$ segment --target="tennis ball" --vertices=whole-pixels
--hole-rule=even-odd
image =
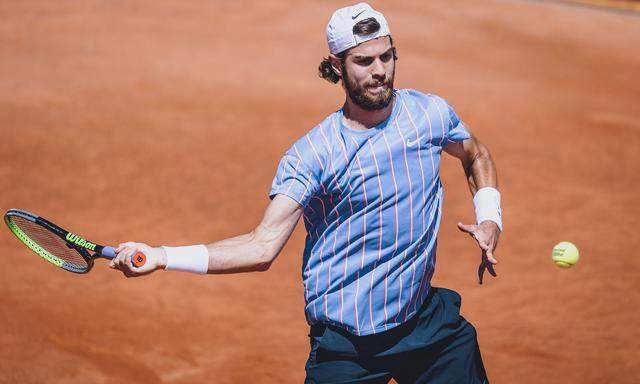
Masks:
[[[579,252],[576,246],[570,242],[564,241],[554,246],[552,253],[552,258],[556,265],[561,268],[569,268],[579,261]]]

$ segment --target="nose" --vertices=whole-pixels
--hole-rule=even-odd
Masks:
[[[379,79],[384,80],[386,74],[384,65],[383,65],[382,61],[378,58],[372,63],[371,72],[372,77]]]

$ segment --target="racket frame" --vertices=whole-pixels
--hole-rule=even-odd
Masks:
[[[46,260],[59,267],[71,272],[78,273],[86,273],[92,268],[94,259],[100,257],[111,259],[115,256],[115,249],[109,246],[105,246],[89,241],[74,233],[70,232],[43,218],[26,211],[19,209],[11,209],[6,212],[4,218],[5,222],[13,234],[30,249]],[[72,264],[67,262],[51,253],[28,236],[10,217],[20,217],[39,225],[60,238],[70,247],[75,249],[87,263],[87,268],[79,268]],[[89,251],[95,252],[91,255]]]

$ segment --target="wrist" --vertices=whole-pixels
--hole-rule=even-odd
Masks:
[[[167,255],[165,249],[162,247],[158,247],[159,254],[158,263],[158,269],[166,269],[167,265]]]
[[[476,220],[478,225],[486,221],[490,221],[496,224],[501,232],[503,229],[502,223],[500,202],[501,198],[499,191],[495,188],[491,187],[485,187],[478,190],[475,194],[473,199],[476,215]]]
[[[207,248],[202,244],[197,245],[176,247],[171,247],[161,246],[165,254],[165,270],[175,270],[200,274],[206,274],[208,270],[209,257]]]

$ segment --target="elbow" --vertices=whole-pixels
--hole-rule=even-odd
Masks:
[[[271,266],[272,263],[270,262],[264,262],[262,263],[258,263],[256,266],[255,271],[260,272],[265,272],[269,270]]]
[[[268,271],[276,258],[278,253],[276,249],[267,242],[256,241],[256,254],[255,263],[254,267],[255,271],[262,272]]]
[[[262,223],[251,233],[251,241],[253,246],[256,264],[255,265],[257,271],[265,271],[269,270],[271,266],[280,253],[284,245],[290,236],[293,226],[287,227],[282,224],[277,225],[273,224],[270,225]]]
[[[262,255],[258,260],[255,267],[257,272],[264,272],[268,270],[269,270],[272,264],[275,259],[275,256],[271,255],[268,251],[262,254]]]

